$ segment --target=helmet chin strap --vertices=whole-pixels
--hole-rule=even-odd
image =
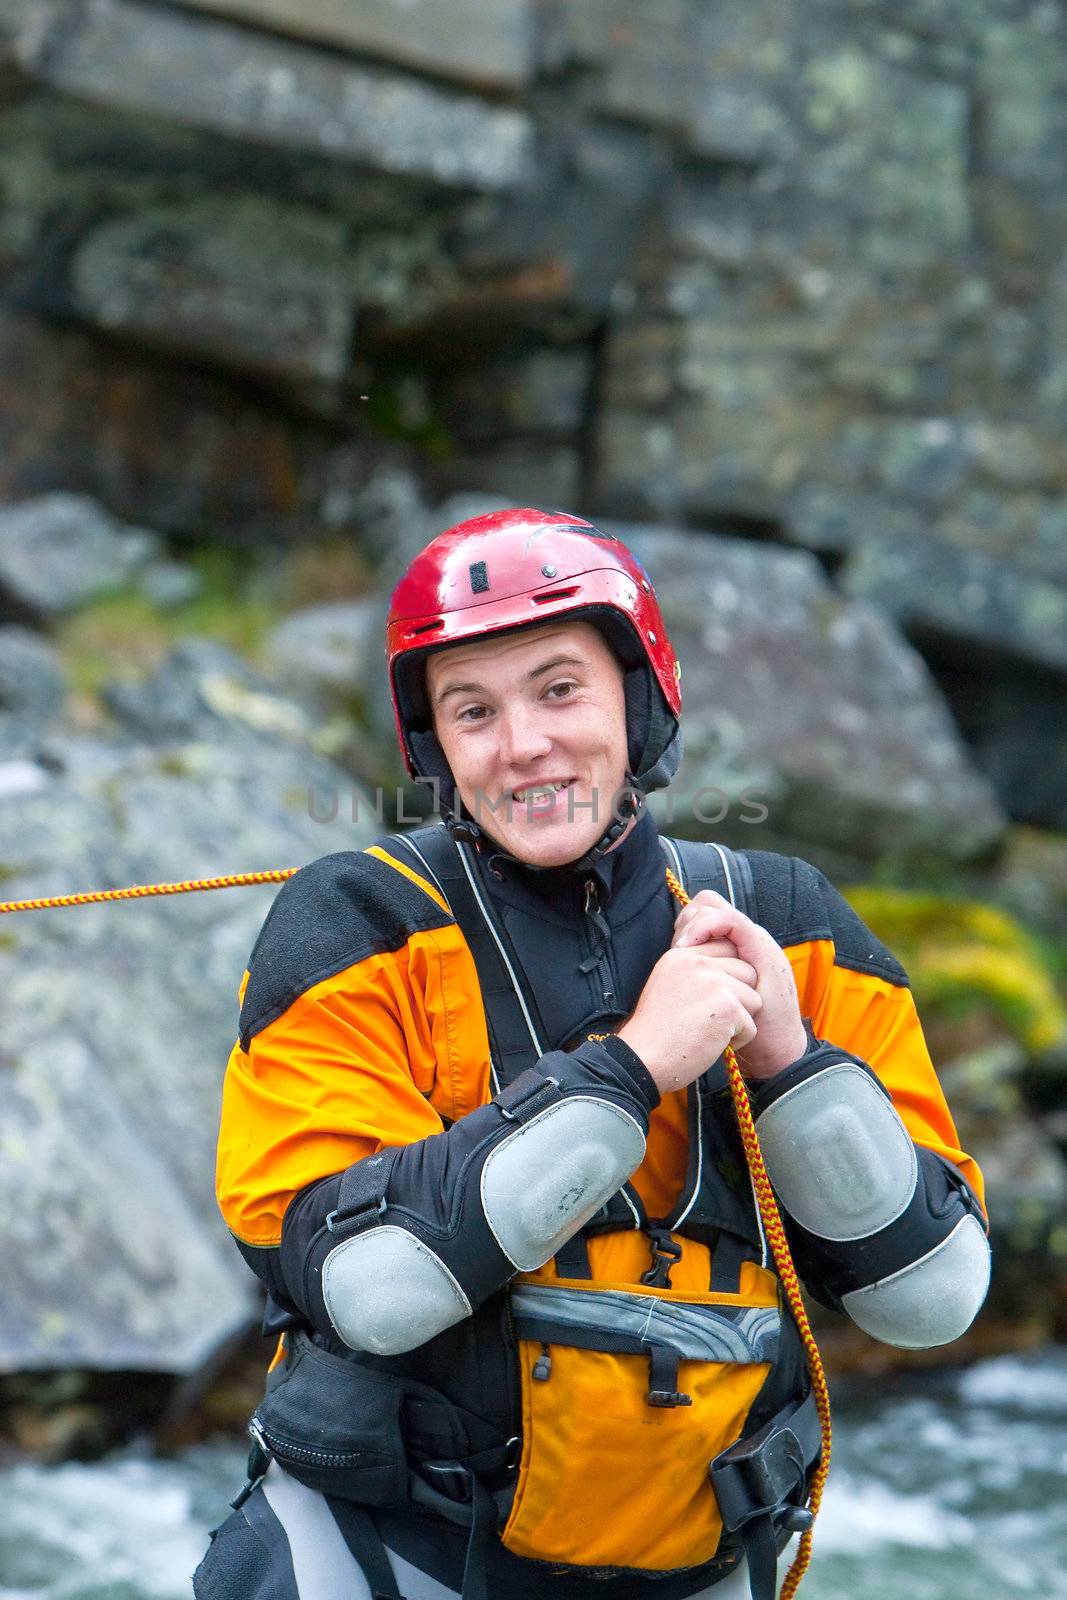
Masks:
[[[590,869],[615,845],[634,819],[640,815],[645,803],[645,796],[633,774],[627,770],[623,785],[616,795],[610,822],[590,848],[577,860],[562,864],[576,873]],[[456,841],[477,844],[487,841],[496,845],[495,839],[463,812],[461,801],[457,794],[454,807],[445,812],[445,824]],[[530,871],[545,870],[518,857],[512,857]]]

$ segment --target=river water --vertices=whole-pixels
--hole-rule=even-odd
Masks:
[[[1055,1349],[1032,1358],[1004,1357],[965,1370],[835,1387],[834,1466],[817,1530],[813,1563],[799,1593],[806,1600],[1067,1600],[1067,1349]],[[241,1477],[243,1450],[228,1443],[197,1447],[176,1460],[157,1460],[132,1451],[93,1465],[68,1464],[52,1470],[23,1464],[0,1474],[0,1600],[190,1600],[189,1576],[205,1547],[208,1529],[222,1519]]]

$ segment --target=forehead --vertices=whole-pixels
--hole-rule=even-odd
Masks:
[[[591,663],[614,662],[614,658],[598,630],[591,623],[577,621],[558,624],[549,623],[477,642],[450,647],[432,655],[427,662],[427,681],[432,693],[446,685],[446,679],[491,674],[495,677],[521,674],[534,664],[533,658],[557,653],[571,655]]]

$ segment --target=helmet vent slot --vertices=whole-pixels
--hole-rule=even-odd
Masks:
[[[417,636],[436,631],[444,626],[444,618],[438,618],[433,621],[419,626],[411,630],[411,636]]]
[[[570,597],[578,593],[581,585],[573,585],[568,587],[556,589],[546,593],[535,593],[532,598],[536,604],[543,604],[547,602]]]

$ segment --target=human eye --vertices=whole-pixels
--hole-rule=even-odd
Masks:
[[[564,699],[569,697],[578,686],[574,680],[561,680],[549,686],[546,691],[546,695],[556,699]]]
[[[488,708],[480,704],[476,704],[459,709],[456,715],[457,722],[474,723],[483,721],[488,714]]]

